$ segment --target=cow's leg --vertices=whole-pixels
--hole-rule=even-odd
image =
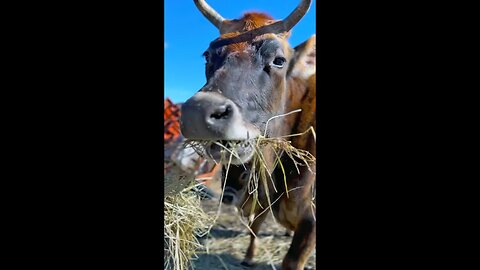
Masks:
[[[310,255],[313,251],[315,247],[316,241],[316,223],[314,217],[310,214],[305,214],[295,230],[292,242],[288,251],[282,263],[282,270],[303,270],[304,266]]]
[[[244,259],[241,264],[245,266],[253,266],[253,256],[255,255],[256,247],[258,240],[255,236],[256,234],[258,238],[258,233],[261,226],[267,215],[267,213],[263,213],[263,214],[257,217],[253,222],[250,227],[251,231],[253,231],[253,235],[250,231],[250,243],[248,247],[246,255]]]

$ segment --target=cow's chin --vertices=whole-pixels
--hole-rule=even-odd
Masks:
[[[237,140],[219,141],[213,142],[208,146],[206,148],[206,152],[207,156],[219,163],[226,165],[230,164],[237,165],[245,164],[251,160],[255,151],[254,150],[254,146],[255,139],[248,140]]]

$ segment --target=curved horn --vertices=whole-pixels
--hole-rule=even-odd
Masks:
[[[219,29],[225,19],[219,14],[203,0],[194,0],[194,4],[195,3],[197,7],[206,18]]]
[[[289,14],[287,18],[283,20],[283,25],[284,31],[288,31],[292,29],[303,17],[307,12],[308,11],[311,4],[311,0],[302,0],[292,13]]]

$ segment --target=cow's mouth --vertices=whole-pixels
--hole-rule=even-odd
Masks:
[[[206,156],[214,160],[219,163],[226,164],[230,163],[231,164],[238,165],[249,162],[253,156],[254,152],[254,146],[255,140],[251,139],[249,140],[226,140],[210,142],[205,148],[205,152]]]

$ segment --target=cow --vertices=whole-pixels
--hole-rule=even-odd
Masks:
[[[220,36],[211,42],[204,55],[206,61],[205,72],[207,83],[182,105],[181,130],[184,137],[190,140],[205,140],[223,142],[235,142],[236,155],[222,165],[222,180],[228,187],[223,201],[227,203],[229,199],[241,209],[251,209],[252,200],[247,195],[246,188],[252,166],[253,146],[249,142],[261,136],[270,137],[278,137],[289,134],[303,132],[316,124],[315,112],[316,97],[315,88],[316,80],[315,63],[316,51],[315,34],[293,50],[287,41],[291,30],[307,12],[312,0],[303,0],[285,20],[275,20],[267,14],[255,12],[245,13],[240,19],[226,20],[203,0],[193,0],[201,12],[219,30]],[[277,192],[271,192],[268,199],[263,187],[259,187],[259,202],[263,205],[269,199],[273,204],[271,208],[277,221],[289,230],[294,231],[292,243],[282,262],[282,269],[303,269],[305,263],[315,247],[316,225],[314,202],[315,169],[309,170],[305,167],[299,167],[299,174],[293,161],[287,156],[282,156],[283,171],[274,166],[275,156],[271,149],[266,148],[261,150],[272,175],[274,182],[268,181],[268,189],[272,191],[275,181]],[[251,266],[256,248],[256,235],[267,214],[256,207],[251,226],[251,239],[243,264]],[[292,143],[295,147],[307,150],[316,156],[315,138],[312,133],[292,138]],[[217,144],[208,144],[203,149],[212,159],[220,159],[223,149]],[[274,116],[282,115],[297,109],[302,109],[301,113],[293,114],[273,120]],[[284,171],[287,177],[288,193],[283,183]],[[246,215],[250,215],[249,211],[242,211]]]

